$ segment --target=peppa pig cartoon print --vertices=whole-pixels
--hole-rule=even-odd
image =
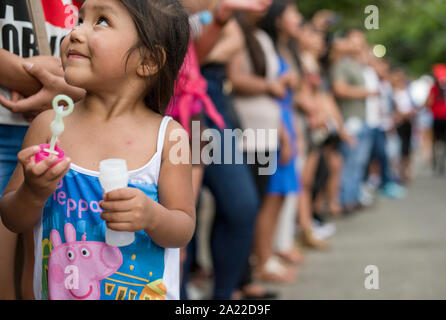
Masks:
[[[51,232],[51,240],[53,247],[49,260],[49,270],[48,278],[49,298],[52,300],[99,300],[101,291],[100,281],[116,272],[123,263],[123,257],[119,249],[108,245],[102,242],[86,241],[86,235],[82,235],[82,241],[76,241],[76,231],[72,224],[67,223],[64,228],[66,243],[62,244],[61,238],[58,231],[53,229]]]

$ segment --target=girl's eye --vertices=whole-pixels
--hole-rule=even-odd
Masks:
[[[108,21],[104,18],[102,17],[99,19],[97,24],[100,26],[108,27],[109,25]]]

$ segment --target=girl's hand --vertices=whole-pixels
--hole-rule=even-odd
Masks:
[[[60,181],[69,170],[71,159],[67,157],[58,163],[59,159],[53,155],[38,163],[35,162],[35,155],[40,152],[40,146],[33,146],[23,150],[18,153],[18,161],[23,166],[24,176],[24,185],[27,189],[30,192],[38,199],[44,201],[55,192]]]
[[[147,229],[152,225],[154,218],[153,214],[151,214],[151,199],[138,189],[129,187],[112,191],[104,195],[104,199],[100,203],[100,207],[105,211],[101,214],[101,218],[106,221],[107,227],[116,231],[121,231],[136,232]]]

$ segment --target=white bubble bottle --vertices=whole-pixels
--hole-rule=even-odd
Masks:
[[[100,174],[99,176],[99,180],[105,194],[111,191],[127,187],[129,178],[126,161],[122,159],[108,159],[100,162],[99,169]],[[115,231],[107,228],[106,233],[106,243],[111,246],[120,247],[127,246],[134,242],[135,238],[134,232]]]

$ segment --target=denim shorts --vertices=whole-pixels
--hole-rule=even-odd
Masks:
[[[0,124],[0,198],[9,181],[9,180],[17,165],[17,154],[21,149],[23,140],[27,131],[28,126],[24,126],[4,125]]]

